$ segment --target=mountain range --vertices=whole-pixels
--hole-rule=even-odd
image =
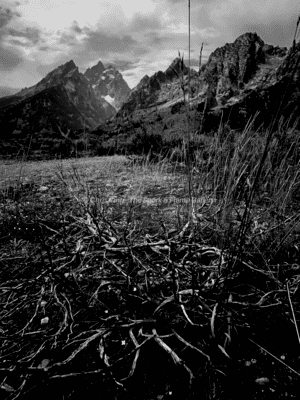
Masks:
[[[190,115],[193,122],[193,132],[209,133],[218,130],[221,124],[226,124],[229,129],[243,130],[249,121],[253,122],[253,129],[269,127],[276,116],[292,124],[300,114],[299,105],[299,74],[300,44],[294,43],[290,49],[267,44],[255,33],[245,33],[237,38],[233,43],[228,43],[212,52],[205,64],[200,66],[199,71],[189,70],[183,63],[183,58],[177,58],[165,72],[159,71],[150,77],[145,76],[135,88],[131,90],[125,102],[113,120],[101,125],[93,130],[96,135],[105,136],[125,137],[141,130],[141,126],[147,126],[148,130],[154,132],[160,132],[164,139],[176,144],[178,136],[183,135],[187,128],[186,121],[187,104],[190,104]],[[169,71],[174,72],[170,77]]]
[[[9,145],[13,140],[15,144],[33,136],[42,141],[61,138],[62,132],[72,140],[78,140],[80,132],[84,131],[95,137],[111,142],[113,137],[117,140],[121,136],[123,141],[146,125],[154,131],[166,136],[178,135],[186,129],[186,108],[188,103],[195,116],[194,131],[208,132],[218,128],[220,123],[226,123],[230,129],[243,129],[249,120],[255,118],[256,127],[268,126],[276,116],[294,125],[298,120],[300,99],[299,83],[300,73],[300,44],[294,42],[290,49],[267,44],[255,33],[245,33],[234,41],[216,49],[209,57],[206,63],[196,71],[186,66],[182,57],[177,57],[165,71],[159,71],[151,76],[145,75],[137,86],[130,90],[121,73],[112,65],[105,67],[101,61],[81,74],[72,60],[54,70],[34,86],[26,88],[11,96],[0,98],[1,141]]]
[[[148,109],[151,113],[154,105],[157,110],[170,109],[177,109],[184,106],[183,102],[184,98],[183,89],[187,98],[189,96],[190,104],[196,106],[200,110],[205,108],[210,114],[215,114],[221,110],[230,109],[235,105],[241,105],[252,94],[262,89],[264,91],[277,83],[287,72],[285,66],[287,62],[288,49],[265,44],[261,38],[255,33],[247,33],[237,38],[234,43],[228,44],[216,49],[210,56],[206,64],[201,67],[199,72],[192,70],[188,78],[188,68],[179,64],[183,61],[177,58],[165,73],[159,72],[150,77],[144,77],[138,85],[129,94],[127,100],[121,108],[119,116],[130,114],[140,109]],[[294,47],[290,52],[292,57],[297,57],[297,51]],[[168,71],[178,71],[173,76],[169,77]],[[177,75],[180,68],[181,77]]]
[[[100,62],[95,66],[88,69],[84,74],[80,73],[74,62],[70,60],[49,73],[33,87],[23,89],[14,95],[0,98],[0,118],[2,131],[4,127],[7,135],[16,135],[33,134],[40,131],[57,132],[61,130],[78,130],[93,127],[105,121],[115,115],[122,101],[129,94],[130,89],[117,69],[111,66],[107,68]]]

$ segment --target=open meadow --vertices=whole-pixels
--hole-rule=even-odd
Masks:
[[[298,191],[299,185],[298,162],[291,163],[292,157],[278,158],[281,142],[274,140],[269,147],[267,161],[262,162],[265,137],[259,142],[245,131],[241,137],[220,143],[217,138],[213,138],[203,160],[191,168],[168,160],[153,162],[146,157],[128,160],[125,156],[101,157],[31,162],[1,161],[0,168],[0,303],[0,382],[3,399],[57,398],[62,399],[88,398],[121,399],[194,399],[198,398],[263,399],[297,398],[300,378],[299,293],[300,271]],[[259,184],[259,190],[251,190]]]

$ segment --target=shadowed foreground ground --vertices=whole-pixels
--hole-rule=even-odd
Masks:
[[[205,191],[196,170],[194,177],[194,219],[188,220],[187,178],[182,166],[167,163],[132,165],[123,157],[15,164],[1,164],[0,293],[0,383],[1,399],[55,398],[60,399],[90,398],[121,399],[270,399],[298,398],[300,373],[299,302],[299,284],[300,280],[298,212],[291,210],[278,214],[270,206],[263,203],[253,205],[245,228],[243,219],[245,204],[241,199],[231,207],[213,192]],[[241,244],[241,228],[244,232]]]

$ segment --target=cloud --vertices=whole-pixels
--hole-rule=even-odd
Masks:
[[[8,43],[10,41],[10,37],[15,38],[19,41],[20,45],[25,47],[33,45],[37,45],[40,41],[42,41],[41,35],[41,31],[39,29],[35,28],[26,27],[26,28],[21,30],[17,29],[8,29],[7,38]]]
[[[66,45],[68,47],[72,47],[79,43],[77,38],[75,34],[68,32],[62,32],[59,36],[58,44]]]
[[[103,32],[85,29],[86,36],[83,41],[83,45],[88,52],[90,50],[99,52],[101,51],[106,53],[109,52],[114,52],[123,53],[128,51],[134,46],[138,43],[129,35],[124,35],[123,37],[107,34]]]
[[[59,64],[55,63],[47,65],[45,65],[41,64],[36,67],[36,72],[42,77],[46,76],[46,75],[54,69],[58,67]]]
[[[273,21],[271,25],[266,25],[262,23],[252,23],[246,22],[240,25],[236,31],[233,31],[234,36],[237,36],[241,34],[241,32],[257,32],[262,39],[263,39],[265,43],[276,45],[285,46],[289,47],[292,43],[294,35],[295,29],[295,19],[292,17],[288,23],[284,23],[281,20],[277,21]]]
[[[123,59],[116,58],[113,62],[104,63],[106,64],[106,67],[108,67],[108,65],[112,65],[116,67],[119,71],[129,70],[131,68],[135,65],[135,63],[134,61],[130,61]]]
[[[17,51],[16,50],[5,47],[1,44],[0,45],[0,55],[1,53],[0,62],[0,71],[12,71],[14,70],[22,63],[23,59],[22,55]]]
[[[295,27],[299,9],[299,4],[298,0],[254,0],[250,1],[246,0],[223,0],[212,4],[208,4],[205,13],[205,17],[209,19],[214,26],[221,30],[224,36],[234,38],[247,31],[255,31],[262,36],[266,31],[269,41],[271,38],[268,32],[272,31],[273,37],[273,41],[280,41],[283,45],[281,36],[283,32],[291,32]],[[287,40],[287,35],[283,33],[284,40]]]
[[[74,20],[71,25],[71,30],[78,34],[78,33],[82,33],[82,30],[79,25],[77,21],[75,20]]]
[[[239,23],[238,17],[244,17],[247,21],[260,22],[266,24],[271,22],[276,19],[287,20],[291,15],[295,15],[295,9],[299,8],[299,4],[298,0],[252,0],[251,2],[247,0],[224,0],[218,2],[217,8],[214,4],[210,6],[210,14],[212,18],[218,25],[223,26],[225,25],[227,20],[235,20],[235,23]]]
[[[5,72],[14,70],[22,63],[23,59],[21,52],[17,49],[10,45],[8,45],[6,41],[8,32],[8,26],[15,18],[20,16],[19,14],[8,7],[6,8],[0,6],[0,30],[1,28],[0,35],[0,71],[5,71]]]
[[[156,31],[162,31],[164,28],[163,24],[159,16],[155,15],[156,14],[144,15],[139,13],[134,15],[128,27],[131,32],[135,32]]]
[[[29,24],[38,25],[48,29],[62,29],[71,24],[75,19],[80,26],[89,26],[93,28],[100,25],[106,29],[113,29],[118,30],[120,26],[124,26],[128,20],[130,20],[135,13],[150,14],[154,9],[154,4],[152,0],[145,0],[138,2],[135,0],[83,0],[49,0],[45,1],[37,0],[22,0],[19,9],[23,16]]]
[[[19,80],[28,79],[24,84],[28,86],[35,83],[53,69],[71,59],[78,65],[81,71],[96,64],[100,60],[105,64],[112,63],[120,69],[132,88],[146,74],[150,75],[159,70],[165,70],[177,55],[179,49],[187,60],[188,50],[188,0],[144,0],[140,2],[133,0],[52,0],[45,1],[37,0],[1,0],[0,15],[0,69],[14,72],[4,75],[0,72],[0,80],[13,79],[19,74]],[[298,0],[191,0],[191,48],[192,66],[196,67],[201,43],[205,42],[202,59],[204,63],[212,51],[228,42],[232,42],[240,35],[246,32],[257,32],[266,43],[285,45],[289,45],[292,40],[299,9]]]
[[[16,17],[20,17],[20,14],[11,10],[10,8],[5,8],[1,6],[0,7],[0,28],[2,28],[7,25],[8,25],[10,21],[14,19]]]

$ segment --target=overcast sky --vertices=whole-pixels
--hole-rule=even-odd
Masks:
[[[104,64],[115,63],[122,73],[130,87],[134,87],[145,74],[151,75],[160,69],[165,70],[180,51],[188,58],[188,0],[6,0],[0,0],[0,86],[21,87],[34,85],[48,73],[59,65],[73,59],[81,72],[101,60]],[[300,0],[191,0],[191,52],[192,65],[197,65],[201,42],[205,42],[203,56],[204,62],[215,48],[234,41],[240,35],[246,32],[257,32],[266,43],[290,47],[292,40],[300,7]]]

